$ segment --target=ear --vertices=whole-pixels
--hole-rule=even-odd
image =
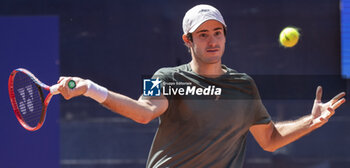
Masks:
[[[187,47],[191,47],[192,45],[191,46],[192,43],[188,38],[186,34],[183,34],[182,38],[184,42]]]

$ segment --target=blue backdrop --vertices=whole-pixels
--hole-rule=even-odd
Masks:
[[[1,80],[0,85],[0,103],[2,107],[0,121],[0,167],[14,168],[27,167],[42,167],[59,168],[59,98],[53,97],[49,106],[46,120],[43,127],[39,130],[31,133],[20,126],[13,112],[8,95],[7,86],[7,80],[12,70],[20,67],[28,69],[43,82],[50,85],[57,81],[59,74],[59,44],[58,17],[54,16],[11,16],[7,17],[0,17],[0,54],[1,58],[0,65],[1,68],[0,73]]]

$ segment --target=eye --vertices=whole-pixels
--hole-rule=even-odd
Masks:
[[[204,38],[208,36],[207,34],[203,33],[202,33],[198,35],[200,36],[198,37]]]
[[[215,31],[215,36],[218,36],[222,34],[222,32],[221,31],[217,31],[216,33]]]

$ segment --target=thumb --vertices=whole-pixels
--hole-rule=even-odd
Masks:
[[[322,96],[322,91],[323,93],[322,88],[321,86],[318,86],[316,92],[316,99],[315,100],[319,102],[321,102]]]

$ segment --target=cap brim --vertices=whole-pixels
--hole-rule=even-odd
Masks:
[[[220,21],[216,19],[210,18],[204,20],[203,21],[196,24],[188,31],[188,33],[192,33],[205,22],[209,20],[214,20],[219,22],[225,27],[227,27],[225,23],[223,23]]]

